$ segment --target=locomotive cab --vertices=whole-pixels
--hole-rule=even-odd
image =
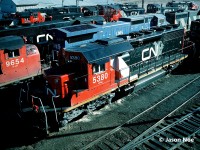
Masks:
[[[50,70],[46,70],[46,75],[49,85],[54,93],[56,95],[60,95],[61,99],[65,99],[71,107],[72,106],[83,103],[87,98],[89,102],[90,101],[108,92],[116,89],[117,85],[124,84],[122,83],[126,81],[124,79],[129,77],[129,69],[126,61],[124,59],[129,57],[128,52],[132,50],[132,45],[128,42],[124,42],[122,38],[110,38],[112,39],[99,40],[94,43],[89,43],[81,46],[77,46],[69,48],[62,53],[62,57],[58,57],[64,60],[65,64],[61,65],[56,69],[52,67]]]

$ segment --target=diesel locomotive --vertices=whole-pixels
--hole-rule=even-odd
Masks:
[[[184,28],[185,28],[186,31],[189,31],[190,29],[191,21],[193,21],[197,19],[200,19],[200,14],[199,10],[186,10],[182,11],[175,11],[167,12],[165,13],[166,19],[170,24],[179,24]]]
[[[171,24],[179,24],[183,27],[184,27],[186,31],[189,31],[190,29],[191,20],[192,21],[200,18],[199,6],[193,2],[191,1],[178,2],[172,1],[173,2],[168,2],[166,5],[166,7],[161,6],[163,5],[157,4],[148,4],[147,7],[146,13],[154,13],[163,14],[166,16],[166,20]]]
[[[166,5],[166,7],[177,7],[187,10],[195,10],[199,9],[199,7],[195,2],[191,1],[182,1],[184,2],[170,1],[172,2],[168,2]]]
[[[20,92],[21,111],[26,119],[30,119],[30,113],[33,118],[33,127],[41,130],[48,134],[51,130],[59,131],[59,127],[64,125],[71,121],[75,118],[86,112],[97,109],[101,106],[112,102],[115,97],[121,94],[127,94],[131,91],[139,89],[145,85],[165,75],[172,70],[182,61],[188,57],[188,53],[193,50],[193,42],[184,42],[184,29],[176,25],[167,25],[160,27],[153,27],[149,30],[142,30],[138,32],[133,32],[126,35],[121,35],[116,37],[101,39],[95,41],[66,48],[61,47],[58,56],[58,65],[44,70],[42,70],[42,76],[37,80],[26,85]]]

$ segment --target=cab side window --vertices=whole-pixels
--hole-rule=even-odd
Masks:
[[[99,73],[105,71],[105,64],[93,64],[93,74]]]
[[[5,50],[5,54],[7,57],[8,58],[12,58],[20,56],[19,51],[18,49],[14,50]]]

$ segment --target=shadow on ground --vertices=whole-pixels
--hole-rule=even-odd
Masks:
[[[182,75],[187,74],[193,74],[200,73],[200,58],[186,58],[178,67],[171,72],[171,74],[175,75],[179,75],[184,74]]]

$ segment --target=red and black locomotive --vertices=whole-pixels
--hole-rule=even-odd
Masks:
[[[7,58],[5,51],[10,51],[11,49],[2,48],[1,59],[1,70],[0,81],[2,85],[5,79],[1,77],[8,75],[3,68],[3,66],[7,61],[11,64],[12,61],[15,65],[11,66],[13,70],[13,75],[18,73],[16,70],[25,75],[30,72],[27,68],[32,67],[32,78],[37,74],[38,80],[34,80],[21,90],[20,96],[21,108],[22,113],[28,116],[27,118],[30,119],[30,112],[33,120],[32,125],[47,132],[53,128],[59,129],[59,126],[64,125],[78,116],[89,110],[93,110],[107,103],[112,102],[113,98],[121,93],[126,94],[131,91],[136,90],[166,74],[189,55],[184,52],[193,51],[193,44],[185,44],[184,39],[184,29],[173,25],[169,25],[161,27],[154,27],[149,30],[143,30],[118,37],[102,39],[97,41],[67,48],[62,47],[58,53],[58,62],[56,66],[49,68],[41,69],[40,62],[40,55],[36,47],[32,46],[22,46],[14,47],[14,49],[22,49],[15,58]],[[20,65],[24,65],[29,63],[29,65],[16,69]],[[24,57],[24,62],[17,62],[21,60]]]

